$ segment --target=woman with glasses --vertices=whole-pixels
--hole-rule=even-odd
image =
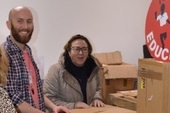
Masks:
[[[7,82],[6,75],[8,71],[8,61],[6,56],[1,46],[0,47],[0,113],[17,113],[15,108],[14,107],[13,103],[12,102],[9,98],[8,93],[4,89],[3,87],[6,83]]]
[[[46,77],[44,81],[44,92],[49,99],[53,101],[56,105],[61,105],[65,106],[70,109],[81,108],[87,108],[91,106],[98,107],[103,107],[104,105],[103,100],[101,96],[100,77],[101,71],[101,66],[99,62],[91,55],[92,51],[92,46],[87,38],[79,34],[74,36],[68,41],[64,47],[64,53],[62,53],[57,63],[51,66]]]

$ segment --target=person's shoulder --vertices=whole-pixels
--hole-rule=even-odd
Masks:
[[[2,87],[0,87],[0,98],[4,97],[2,96],[5,95],[7,94],[6,90]]]
[[[50,66],[52,68],[57,68],[58,67],[58,63],[55,63]]]
[[[50,67],[54,67],[58,69],[62,69],[66,66],[64,66],[65,59],[63,53],[62,53],[56,63],[55,63]]]
[[[63,56],[60,56],[58,60],[56,60],[58,61],[54,63],[50,66],[49,71],[52,72],[58,72],[64,70],[64,66],[65,68],[64,64],[64,60]]]
[[[16,111],[11,100],[9,98],[8,94],[5,90],[5,88],[4,90],[1,86],[0,89],[0,113],[16,113]]]
[[[14,45],[10,40],[6,40],[6,41],[2,43],[2,46],[7,53],[10,53],[14,51],[17,51],[16,47]]]
[[[58,62],[53,64],[50,66],[50,69],[58,71],[59,70],[63,69],[63,66]]]
[[[10,47],[8,42],[6,41],[2,43],[2,47],[5,49],[9,48]]]
[[[1,87],[0,88],[0,98],[1,104],[0,102],[1,106],[8,98],[8,95],[5,89]]]
[[[12,44],[10,44],[11,42],[11,40],[10,40],[8,35],[6,39],[2,44],[2,46],[7,47]]]

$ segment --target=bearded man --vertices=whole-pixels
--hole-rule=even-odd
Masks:
[[[39,71],[35,62],[32,55],[31,49],[27,44],[30,40],[34,29],[33,16],[31,12],[28,7],[22,6],[17,6],[10,11],[8,21],[6,22],[7,26],[10,31],[10,35],[7,38],[3,45],[9,60],[9,69],[7,78],[8,80],[7,84],[5,87],[6,91],[8,92],[11,99],[12,100],[15,107],[19,113],[45,113],[47,108],[51,109],[51,113],[57,113],[61,111],[65,112],[66,113],[70,113],[70,112],[66,107],[62,106],[57,106],[52,103],[45,95],[43,95],[41,79],[40,78]]]

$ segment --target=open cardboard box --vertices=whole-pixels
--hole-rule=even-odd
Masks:
[[[122,78],[137,78],[137,68],[136,66],[132,64],[126,63],[123,62],[122,64],[118,65],[103,65],[103,68],[105,79],[109,79]]]
[[[135,79],[137,78],[137,70],[136,66],[131,64],[124,63],[120,65],[104,65],[103,72],[104,73],[102,77],[101,76],[101,81],[102,95],[105,103],[107,103],[108,99],[109,92],[110,93],[116,93],[116,91],[120,91],[133,90],[134,88]]]
[[[95,53],[91,54],[96,58],[98,59],[101,64],[121,64],[122,62],[122,56],[120,51],[116,51],[114,52],[107,52]]]

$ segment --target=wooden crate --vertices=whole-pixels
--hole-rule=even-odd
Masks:
[[[108,104],[124,108],[132,110],[135,110],[136,112],[137,104],[137,90],[130,90],[128,91],[118,91],[117,93],[113,93],[109,94],[108,100]]]

